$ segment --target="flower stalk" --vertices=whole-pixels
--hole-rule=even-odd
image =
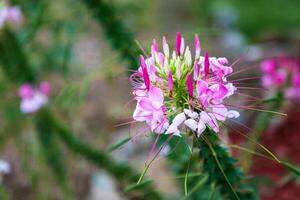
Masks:
[[[209,178],[207,184],[215,184],[219,191],[221,195],[224,199],[238,199],[247,200],[258,199],[255,195],[255,189],[253,186],[246,182],[246,177],[242,172],[236,165],[236,160],[231,156],[225,148],[220,146],[218,138],[214,132],[207,130],[201,137],[197,137],[197,141],[196,146],[200,149],[199,156],[202,161],[203,159],[203,172],[208,174]]]

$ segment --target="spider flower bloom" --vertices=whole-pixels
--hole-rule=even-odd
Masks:
[[[219,124],[229,118],[235,118],[239,117],[239,112],[232,110],[228,110],[224,104],[224,100],[235,93],[236,87],[231,83],[227,81],[226,77],[232,73],[232,68],[226,65],[228,62],[226,58],[209,57],[207,52],[204,57],[200,55],[200,41],[197,35],[195,35],[194,48],[195,46],[195,57],[193,58],[189,49],[180,33],[177,33],[175,43],[175,50],[169,53],[169,46],[165,37],[163,37],[161,51],[155,39],[153,41],[150,57],[145,58],[141,56],[139,69],[131,75],[130,80],[133,87],[133,94],[137,104],[133,117],[134,121],[145,122],[151,131],[160,134],[171,134],[179,136],[187,129],[196,132],[199,136],[207,128],[212,129],[215,133],[219,132]]]
[[[48,96],[50,95],[51,91],[51,87],[49,83],[47,82],[42,82],[39,86],[38,88],[34,88],[32,85],[28,84],[24,84],[20,86],[19,91],[18,93],[21,99],[20,108],[21,112],[26,113],[32,113],[36,112],[42,107],[48,104]]]
[[[0,28],[1,28],[6,25],[17,25],[17,26],[21,24],[23,19],[22,13],[18,7],[6,6],[7,7],[0,8]]]
[[[264,88],[282,91],[287,98],[292,99],[300,100],[300,60],[294,58],[284,57],[276,57],[278,58],[267,59],[261,62],[261,69],[263,74],[262,79],[262,84]]]

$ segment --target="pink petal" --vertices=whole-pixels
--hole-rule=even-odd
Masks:
[[[147,98],[142,98],[139,102],[138,104],[141,109],[145,111],[154,111],[155,109],[152,104],[152,101]]]
[[[214,90],[213,97],[216,100],[223,100],[224,96],[225,98],[228,92],[228,90],[222,83],[221,85],[217,84],[210,87],[210,90],[211,88],[213,92]]]
[[[156,101],[162,103],[163,103],[164,99],[163,92],[158,88],[154,86],[152,86],[149,91],[149,99],[152,101]]]
[[[199,97],[204,94],[205,94],[208,88],[208,86],[207,82],[206,82],[202,80],[198,80],[196,85],[197,95]]]

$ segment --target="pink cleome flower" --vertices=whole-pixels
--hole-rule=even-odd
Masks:
[[[19,91],[18,93],[21,99],[20,108],[21,112],[26,113],[32,113],[36,112],[42,107],[48,104],[48,96],[50,95],[51,91],[51,85],[47,82],[42,82],[39,86],[39,88],[35,88],[31,85],[29,84],[24,84],[20,86]]]
[[[300,100],[300,60],[293,58],[282,56],[262,61],[261,66],[262,74],[263,72],[262,83],[263,87],[270,89],[279,90],[283,92],[286,98]]]
[[[6,6],[7,7],[0,8],[0,28],[8,24],[19,25],[22,23],[23,19],[22,13],[18,7]]]
[[[231,74],[233,70],[230,66],[227,66],[228,62],[226,58],[209,57],[207,52],[204,57],[200,55],[201,51],[199,38],[195,34],[194,48],[195,46],[195,57],[193,62],[191,53],[188,46],[185,46],[185,41],[181,34],[177,32],[174,51],[170,53],[168,44],[164,36],[162,40],[162,51],[160,51],[156,41],[154,38],[151,50],[151,56],[146,58],[140,57],[140,68],[131,75],[130,80],[133,86],[133,94],[137,104],[133,117],[134,121],[144,122],[148,125],[152,132],[170,134],[181,136],[184,127],[200,134],[207,128],[211,129],[215,132],[219,132],[219,121],[223,122],[228,118],[235,118],[239,116],[239,112],[232,110],[228,110],[224,104],[224,100],[234,94],[236,87],[231,83],[227,81],[227,76]]]

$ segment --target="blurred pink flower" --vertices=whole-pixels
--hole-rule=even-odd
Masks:
[[[283,92],[286,98],[300,100],[300,61],[297,59],[284,56],[264,60],[261,64],[261,68],[263,75],[262,80],[262,86],[268,89],[271,89]]]
[[[22,13],[18,7],[6,6],[7,7],[0,8],[0,28],[8,24],[17,25],[17,26],[21,24],[23,19]]]
[[[47,82],[42,82],[39,87],[40,88],[35,88],[31,85],[29,84],[25,84],[21,85],[18,92],[21,99],[20,106],[20,108],[21,112],[26,113],[32,113],[36,112],[42,107],[48,104],[48,95],[49,97],[51,91],[51,87],[49,83]]]

